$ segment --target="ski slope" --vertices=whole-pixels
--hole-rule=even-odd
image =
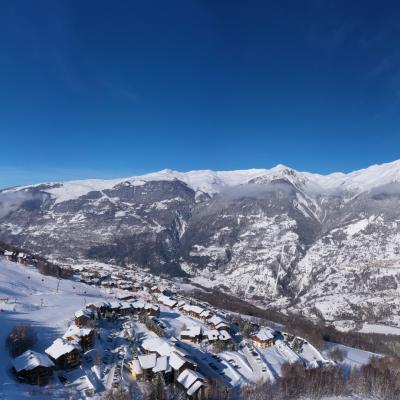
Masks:
[[[103,297],[100,290],[83,284],[68,280],[58,280],[57,278],[41,275],[32,267],[6,261],[0,257],[0,344],[3,348],[7,335],[14,326],[20,324],[32,326],[37,333],[38,341],[34,349],[38,351],[43,351],[58,337],[63,335],[67,327],[67,323],[73,316],[76,310],[83,307],[86,302],[99,300]],[[10,372],[11,367],[10,358],[7,351],[1,351],[0,356],[0,399],[18,399],[32,398],[32,391],[40,390],[29,385],[18,383]],[[44,398],[41,393],[40,398]]]

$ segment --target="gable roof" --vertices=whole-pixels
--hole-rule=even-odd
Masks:
[[[262,327],[257,334],[256,334],[253,336],[261,341],[265,341],[273,339],[274,337],[272,330],[266,327]]]
[[[204,386],[204,384],[201,380],[197,380],[196,382],[192,384],[187,391],[187,395],[190,396],[191,396],[198,391],[201,387],[202,386]]]
[[[14,359],[12,362],[14,367],[17,372],[24,370],[29,371],[34,369],[39,366],[46,367],[54,367],[54,364],[49,357],[45,354],[34,352],[36,351],[28,350],[22,354]]]
[[[71,337],[81,338],[88,335],[92,333],[93,329],[89,328],[83,328],[79,327],[74,324],[67,329],[67,330],[63,336],[64,339]]]
[[[184,357],[174,352],[172,352],[170,356],[169,362],[171,366],[174,370],[179,370],[188,360]]]
[[[162,356],[157,358],[155,367],[153,368],[153,372],[167,372],[172,369],[171,368],[169,364],[169,361],[167,356]]]
[[[201,335],[201,327],[197,325],[195,325],[187,328],[186,330],[182,331],[181,330],[180,336],[186,336],[190,337],[195,338]]]
[[[81,350],[81,348],[78,343],[66,341],[60,338],[59,338],[54,341],[52,345],[45,350],[45,353],[55,360],[64,355],[70,353],[75,350]]]
[[[196,371],[194,371],[190,369],[186,369],[178,376],[177,381],[181,384],[187,389],[197,380],[205,380],[205,377]]]
[[[80,317],[84,316],[88,318],[91,318],[93,314],[91,310],[89,309],[81,309],[77,311],[76,310],[75,314],[74,314],[76,318],[80,318]]]
[[[138,356],[138,358],[141,368],[145,370],[154,368],[156,365],[157,355],[154,353],[151,354]]]
[[[151,352],[156,352],[161,356],[169,356],[172,350],[171,345],[167,340],[167,339],[159,337],[153,337],[151,338],[144,339],[140,346],[146,351]]]

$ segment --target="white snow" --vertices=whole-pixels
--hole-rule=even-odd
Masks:
[[[141,186],[150,181],[171,180],[180,180],[197,192],[202,192],[210,194],[218,193],[225,188],[245,184],[253,181],[259,183],[268,183],[275,179],[285,178],[300,189],[307,189],[308,193],[316,195],[326,193],[348,192],[354,195],[386,185],[400,182],[400,160],[389,163],[372,166],[368,168],[346,174],[342,173],[334,173],[327,175],[321,175],[313,173],[296,171],[283,165],[279,165],[271,169],[256,169],[229,171],[221,171],[203,170],[184,172],[180,172],[166,169],[161,171],[133,177],[107,180],[96,179],[80,180],[57,183],[47,183],[53,187],[43,190],[53,196],[56,204],[62,202],[78,198],[92,191],[100,191],[111,189],[117,185],[122,184],[137,186]],[[30,187],[34,187],[39,185],[26,186],[8,189],[2,192],[9,192],[22,191]],[[156,205],[162,208],[164,205]]]
[[[42,352],[52,344],[53,340],[63,335],[76,310],[82,307],[88,301],[97,301],[102,299],[102,294],[99,290],[83,284],[67,280],[60,281],[56,278],[39,274],[35,268],[11,262],[6,261],[0,257],[0,310],[0,343],[5,343],[6,337],[13,327],[17,325],[29,325],[37,332],[38,342],[32,350]],[[30,385],[19,384],[10,373],[11,360],[7,352],[3,351],[0,355],[0,399],[22,399],[29,398]]]
[[[369,224],[369,219],[363,219],[347,226],[344,230],[348,236],[352,236],[360,232],[366,228]]]

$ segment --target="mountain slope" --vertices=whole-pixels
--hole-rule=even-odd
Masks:
[[[352,320],[398,323],[395,313],[399,311],[400,253],[400,160],[347,174],[337,173],[326,176],[296,171],[281,164],[274,168],[224,172],[204,171],[179,172],[167,170],[126,179],[77,181],[25,186],[0,191],[0,239],[66,262],[88,258],[121,265],[135,264],[158,273],[189,275],[200,282],[222,286],[236,295],[266,301],[273,306],[305,312],[331,320]]]

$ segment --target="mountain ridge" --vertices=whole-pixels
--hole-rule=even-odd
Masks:
[[[309,180],[311,184],[318,185],[323,194],[340,187],[351,187],[357,183],[364,189],[369,185],[377,186],[376,180],[383,176],[391,182],[400,182],[400,160],[374,165],[347,173],[339,172],[325,174],[298,171],[281,163],[270,169],[249,169],[220,171],[208,170],[193,170],[184,172],[168,169],[124,178],[102,179],[90,179],[70,180],[58,182],[49,182],[18,186],[0,189],[0,192],[12,192],[40,186],[55,186],[54,191],[63,186],[76,187],[82,186],[76,195],[83,195],[92,190],[98,190],[107,189],[124,182],[130,182],[139,185],[146,181],[157,180],[168,180],[177,179],[183,181],[194,190],[200,190],[212,194],[216,193],[223,187],[243,184],[264,177],[291,176],[298,176]]]

